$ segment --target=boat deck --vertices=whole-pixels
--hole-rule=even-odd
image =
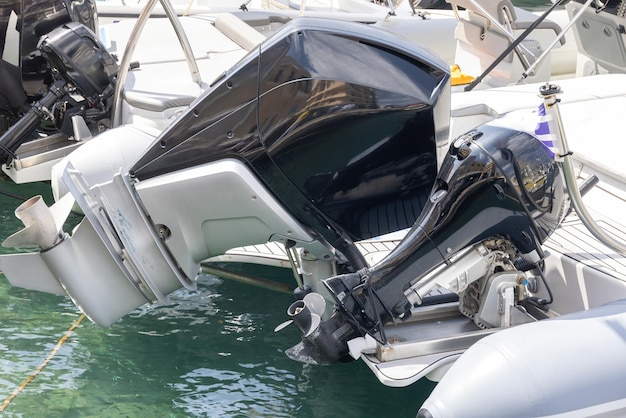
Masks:
[[[290,264],[283,245],[278,242],[269,242],[264,244],[235,248],[228,251],[223,255],[213,257],[206,261],[208,263],[224,262],[241,263],[250,263],[259,264],[277,267],[291,268]],[[361,241],[356,243],[357,247],[365,257],[368,262],[371,266],[383,258],[401,241],[401,233],[384,239],[374,239]]]

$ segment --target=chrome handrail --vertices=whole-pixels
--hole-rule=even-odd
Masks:
[[[588,231],[603,244],[622,255],[626,255],[626,243],[610,234],[595,222],[582,200],[582,197],[576,180],[576,176],[573,162],[571,157],[572,153],[569,148],[559,108],[559,100],[556,96],[561,93],[560,87],[554,84],[547,83],[540,87],[539,95],[543,97],[546,114],[550,125],[550,132],[553,136],[555,144],[553,144],[557,149],[555,155],[557,162],[560,162],[567,190],[570,197],[571,203],[579,218]]]
[[[129,37],[120,66],[118,71],[114,94],[112,109],[112,128],[121,125],[122,99],[123,88],[130,68],[131,60],[139,38],[157,2],[160,2],[179,40],[189,68],[192,80],[194,82],[201,86],[202,82],[196,61],[188,39],[176,12],[169,0],[149,0],[147,4],[141,13]]]

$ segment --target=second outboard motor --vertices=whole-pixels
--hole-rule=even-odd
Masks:
[[[77,22],[70,22],[60,26],[41,38],[38,48],[53,72],[55,80],[49,87],[47,93],[38,101],[31,106],[29,111],[6,132],[0,139],[0,161],[9,163],[15,156],[16,150],[48,115],[49,110],[55,102],[59,101],[72,92],[77,92],[84,97],[86,103],[99,114],[105,115],[109,106],[107,101],[113,93],[113,82],[118,69],[117,63],[98,39],[94,32],[84,25]]]
[[[0,132],[4,132],[24,114],[28,111],[29,104],[42,98],[52,82],[51,70],[47,62],[42,56],[38,48],[40,38],[59,26],[73,21],[83,24],[94,32],[98,33],[98,19],[95,0],[24,0],[20,1],[0,0]]]
[[[499,238],[511,242],[521,256],[536,264],[541,258],[541,245],[556,228],[566,213],[568,202],[562,177],[550,151],[537,139],[530,134],[506,128],[486,125],[459,137],[451,144],[426,206],[419,218],[397,248],[376,266],[353,273],[336,276],[324,281],[339,306],[330,320],[321,323],[317,330],[309,330],[302,343],[291,349],[290,356],[323,364],[341,360],[348,352],[347,342],[356,337],[379,333],[383,325],[393,320],[403,320],[409,317],[414,303],[419,304],[420,300],[409,301],[405,295],[405,290],[419,281],[435,268],[446,263],[463,249],[489,238]]]

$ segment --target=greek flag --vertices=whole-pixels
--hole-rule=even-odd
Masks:
[[[544,144],[551,154],[556,160],[559,160],[561,154],[558,147],[555,143],[555,139],[553,131],[551,127],[550,115],[546,113],[545,103],[541,103],[537,110],[538,121],[534,132],[537,138]]]

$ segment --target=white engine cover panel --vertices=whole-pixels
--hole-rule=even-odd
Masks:
[[[295,219],[286,211],[243,163],[234,159],[224,159],[139,182],[134,186],[146,210],[155,225],[164,225],[172,232],[165,242],[181,267],[190,277],[194,277],[198,270],[200,262],[212,256],[220,255],[234,247],[291,239],[301,244],[312,243],[313,239]]]
[[[68,163],[81,172],[88,184],[93,185],[109,181],[116,173],[121,172],[125,173],[134,162],[147,148],[155,139],[159,132],[146,129],[148,128],[129,125],[124,125],[101,133],[63,159],[52,168],[51,184],[54,197],[57,201],[70,190],[61,179]]]
[[[140,295],[124,274],[120,270],[102,243],[98,238],[92,226],[87,220],[83,220],[75,230],[71,238],[66,238],[62,243],[47,251],[40,253],[42,258],[76,305],[94,322],[103,327],[108,327],[128,313],[149,301]]]

